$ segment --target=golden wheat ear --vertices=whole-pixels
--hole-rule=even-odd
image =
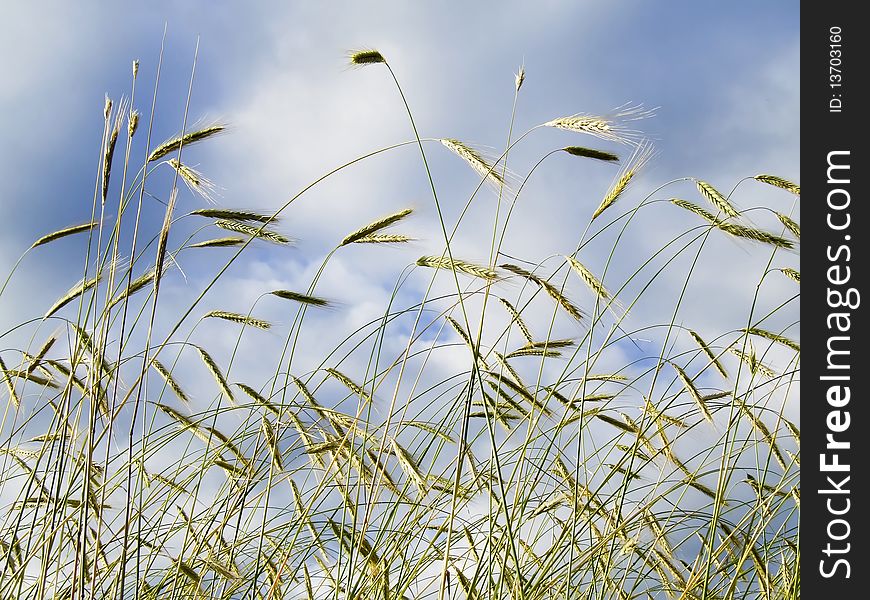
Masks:
[[[639,143],[632,156],[617,176],[607,193],[592,215],[591,220],[595,219],[614,204],[626,190],[629,184],[637,174],[651,159],[654,155],[654,150],[651,142],[645,140]]]
[[[753,177],[757,181],[783,189],[797,196],[800,196],[800,186],[797,184],[783,178],[774,175],[764,174],[760,174]]]
[[[600,116],[587,113],[580,113],[554,119],[543,124],[545,126],[591,135],[605,140],[632,145],[636,145],[644,140],[642,133],[629,127],[628,123],[654,116],[656,108],[648,109],[639,104],[626,103],[608,114]]]

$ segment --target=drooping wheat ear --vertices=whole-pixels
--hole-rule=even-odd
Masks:
[[[20,399],[15,390],[14,385],[4,361],[0,358],[0,375],[3,379],[8,391],[11,402],[17,410],[20,406]]]
[[[794,246],[794,242],[783,237],[766,231],[723,220],[702,208],[690,202],[676,198],[672,198],[671,202],[679,207],[699,215],[713,226],[722,231],[735,237],[740,237],[786,249],[792,249]]]
[[[99,281],[100,277],[99,275],[96,277],[80,282],[74,286],[63,296],[52,305],[45,314],[44,318],[50,317],[70,302],[95,287]]]
[[[180,429],[188,431],[207,444],[214,444],[214,440],[210,440],[207,432],[190,418],[182,414],[171,407],[160,403],[156,403],[157,408],[175,420]]]
[[[495,170],[495,166],[491,166],[479,151],[456,139],[440,139],[441,143],[471,166],[479,175],[486,178],[488,182],[498,185],[503,185],[505,182],[501,174]]]
[[[261,213],[254,212],[249,210],[239,209],[202,208],[191,211],[190,215],[233,221],[240,221],[244,222],[249,221],[263,223],[273,223],[279,221],[279,217]]]
[[[513,368],[505,355],[500,352],[496,352],[495,355],[501,365],[519,384],[524,387],[526,386],[516,369]],[[486,362],[481,357],[480,361],[485,369],[489,370],[489,366],[486,366]]]
[[[752,412],[752,411],[745,403],[741,403],[741,408],[747,416],[755,429],[760,433],[770,448],[775,458],[783,469],[787,469],[784,457],[778,446],[774,437],[764,422]]]
[[[29,363],[25,373],[29,375],[38,368],[46,356],[57,340],[57,335],[51,335],[44,343],[37,352],[36,354],[29,358]]]
[[[400,466],[406,474],[413,482],[417,486],[421,493],[425,493],[426,485],[426,481],[412,455],[393,438],[391,438],[390,442],[393,453],[396,457]]]
[[[515,75],[515,89],[517,93],[522,86],[524,82],[525,78],[525,68],[523,63],[519,68],[517,73]]]
[[[516,381],[509,378],[500,373],[494,372],[487,373],[498,385],[493,388],[507,399],[501,392],[501,387],[503,386],[508,388],[523,398],[528,402],[546,415],[551,415],[552,413],[545,403],[537,399],[535,395],[518,380]]]
[[[529,356],[535,356],[553,358],[561,357],[562,353],[558,350],[544,347],[537,347],[525,346],[510,352],[503,357],[506,359]],[[499,353],[498,356],[502,356]]]
[[[99,221],[91,221],[91,222],[70,226],[57,231],[53,232],[41,237],[32,244],[31,249],[54,241],[58,239],[90,230],[99,225]]]
[[[188,146],[219,134],[226,130],[226,125],[216,123],[201,128],[183,135],[174,137],[167,140],[154,149],[147,159],[147,162],[152,162],[164,157],[183,146]]]
[[[583,313],[563,294],[553,285],[548,281],[516,265],[510,264],[501,264],[500,267],[510,272],[525,278],[537,284],[567,312],[571,316],[580,322],[583,318]]]
[[[749,334],[759,336],[786,346],[800,353],[800,344],[790,339],[778,334],[759,328],[746,328],[739,330]]]
[[[788,268],[779,269],[780,273],[781,272],[789,278],[800,284],[800,272],[794,269]]]
[[[607,301],[611,298],[610,294],[599,280],[581,263],[575,258],[571,256],[566,256],[566,258],[573,269],[596,296],[603,301]]]
[[[246,239],[234,237],[223,237],[221,238],[217,238],[195,243],[189,245],[188,248],[199,248],[222,247],[229,247],[243,245]]]
[[[761,174],[754,176],[754,180],[786,190],[795,195],[800,196],[800,186],[788,180],[774,175],[764,174]]]
[[[369,402],[371,399],[370,395],[360,386],[351,379],[336,369],[334,368],[327,368],[326,371],[346,387],[352,392],[357,395],[365,402]]]
[[[414,238],[405,235],[397,234],[374,234],[356,240],[352,243],[361,244],[381,244],[404,243],[415,241]]]
[[[578,114],[557,118],[543,124],[545,125],[575,132],[588,134],[605,140],[628,144],[634,144],[643,138],[641,133],[626,126],[628,122],[639,120],[653,116],[656,109],[646,109],[640,104],[635,105],[628,103],[614,109],[609,115],[601,116],[586,114]]]
[[[602,421],[626,432],[637,434],[638,430],[636,426],[632,424],[629,420],[620,420],[603,413],[597,412],[593,415]],[[624,417],[628,416],[623,413],[619,413]]]
[[[723,378],[728,378],[728,374],[721,363],[705,341],[701,338],[699,334],[692,330],[689,330],[689,334],[704,353],[719,373],[721,374]]]
[[[574,156],[589,158],[609,162],[615,162],[619,161],[619,156],[613,153],[600,150],[577,146],[569,146],[562,148],[562,151]]]
[[[691,379],[687,375],[683,369],[674,363],[671,363],[683,385],[698,407],[703,416],[708,422],[713,423],[713,417],[703,397]]]
[[[307,295],[300,293],[287,290],[275,290],[269,293],[282,299],[294,301],[304,304],[321,307],[329,306],[329,301],[322,298]]]
[[[510,302],[503,298],[499,298],[499,300],[506,309],[512,318],[512,322],[516,324],[525,338],[529,343],[533,343],[533,337],[518,311],[516,309]]]
[[[531,342],[522,347],[525,349],[536,349],[534,348],[543,349],[545,348],[550,349],[556,349],[569,348],[575,346],[576,342],[571,339],[549,339],[551,340],[546,340]]]
[[[173,158],[167,162],[178,174],[183,180],[190,191],[206,200],[208,203],[215,203],[214,196],[217,189],[215,184],[201,173],[191,167],[179,162],[177,159]]]
[[[55,389],[60,388],[59,384],[53,381],[54,377],[50,372],[47,372],[48,377],[44,377],[31,373],[26,370],[18,369],[13,369],[8,371],[8,375],[13,378],[32,382],[39,386]],[[29,356],[25,352],[25,359]]]
[[[447,257],[423,256],[416,261],[416,265],[425,267],[450,270],[461,272],[477,277],[489,280],[495,280],[498,276],[496,272],[489,268],[471,263],[458,259],[451,260]]]
[[[616,202],[628,186],[631,181],[652,157],[654,153],[652,144],[645,140],[639,143],[632,156],[617,176],[600,204],[591,217],[592,221]]]
[[[283,471],[284,468],[280,450],[278,446],[278,439],[275,431],[272,425],[264,415],[262,418],[262,429],[273,460],[274,465],[278,471]]]
[[[609,381],[613,382],[618,381],[627,381],[628,377],[623,375],[617,374],[590,374],[583,378],[587,381]]]
[[[475,351],[474,345],[469,335],[456,320],[449,316],[447,316],[446,319],[459,336],[472,351],[473,354]]]
[[[317,401],[303,381],[293,375],[291,378],[302,396],[305,400],[320,417],[330,422],[336,430],[339,436],[344,436],[344,431],[341,427],[332,417]]]
[[[717,228],[733,236],[748,239],[780,248],[787,249],[794,249],[794,242],[788,239],[773,233],[750,227],[741,225],[731,222],[725,222],[719,221],[716,225]]]
[[[800,431],[798,427],[793,423],[787,419],[783,419],[783,422],[788,430],[798,444],[800,444]]]
[[[696,180],[696,185],[700,193],[704,197],[717,209],[730,218],[735,218],[739,216],[739,213],[733,205],[717,190],[713,186],[706,182],[701,180]]]
[[[129,138],[133,137],[137,131],[140,120],[140,114],[138,110],[132,110],[128,117],[128,134]]]
[[[154,279],[155,270],[151,268],[142,275],[138,277],[130,283],[130,285],[126,287],[114,298],[109,303],[108,308],[112,308],[125,300],[137,292],[147,287]]]
[[[382,54],[378,51],[373,49],[364,49],[362,50],[352,51],[348,53],[348,58],[351,65],[358,66],[363,66],[372,64],[385,63],[386,61]]]
[[[748,345],[749,351],[745,353],[736,347],[731,347],[730,351],[749,367],[750,371],[753,375],[760,374],[764,376],[772,378],[776,376],[776,372],[771,368],[760,361],[757,356],[754,346],[749,341]]]
[[[716,225],[719,220],[716,216],[699,206],[691,202],[678,198],[671,198],[670,201],[677,206],[700,216],[711,224]]]
[[[274,231],[252,226],[241,222],[226,220],[222,220],[215,221],[215,225],[223,229],[234,232],[239,233],[258,238],[278,244],[283,245],[289,244],[292,240]]]
[[[253,399],[256,403],[278,416],[280,416],[281,411],[278,406],[266,399],[265,397],[252,387],[246,384],[238,382],[234,384],[239,387],[243,392]]]
[[[351,233],[344,238],[338,246],[342,246],[353,243],[357,243],[362,239],[366,238],[400,221],[412,213],[413,209],[407,208],[379,219]]]
[[[162,363],[155,359],[151,363],[152,365],[157,372],[164,380],[177,397],[185,403],[189,403],[189,398],[175,378],[174,378],[169,370]]]
[[[800,239],[800,225],[786,215],[776,212],[775,214],[782,224],[798,239]]]
[[[264,330],[270,329],[271,325],[269,322],[246,315],[232,312],[216,310],[212,310],[205,314],[202,318],[216,318],[253,327]]]
[[[226,395],[230,402],[234,402],[234,395],[224,376],[214,360],[204,349],[198,346],[195,346],[203,362],[215,380],[219,388],[224,395]]]

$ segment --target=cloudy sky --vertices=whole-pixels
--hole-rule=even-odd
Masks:
[[[627,102],[655,109],[655,116],[632,124],[652,140],[657,153],[606,217],[615,217],[647,198],[664,201],[677,196],[704,205],[692,181],[664,184],[686,176],[706,180],[726,194],[743,178],[766,172],[799,180],[799,4],[791,1],[713,3],[690,0],[564,0],[418,3],[404,2],[62,2],[40,2],[4,1],[0,29],[0,272],[0,283],[30,243],[42,235],[89,219],[101,148],[104,96],[130,99],[132,60],[141,61],[134,105],[145,115],[133,148],[133,163],[145,158],[144,138],[164,31],[165,45],[152,134],[157,142],[181,132],[194,54],[198,52],[189,110],[189,125],[217,121],[228,124],[228,133],[184,150],[184,159],[217,183],[217,205],[273,211],[317,177],[369,151],[414,139],[400,95],[384,67],[348,68],[347,51],[374,47],[385,55],[400,82],[422,138],[457,138],[496,157],[505,149],[514,98],[514,73],[524,64],[527,77],[517,100],[513,138],[553,118],[579,113],[606,115]],[[292,372],[306,375],[353,330],[383,316],[399,276],[421,255],[440,255],[445,245],[418,149],[409,144],[344,170],[299,197],[284,213],[278,230],[297,241],[288,249],[255,243],[198,305],[180,333],[205,346],[227,370],[239,333],[222,323],[196,322],[210,308],[255,314],[276,324],[272,331],[245,333],[228,378],[260,387],[272,373],[294,313],[265,292],[276,289],[307,290],[325,255],[348,233],[381,216],[411,206],[416,212],[395,231],[417,239],[405,248],[345,248],[333,255],[316,291],[336,306],[309,315]],[[503,252],[553,273],[575,247],[620,167],[558,154],[547,158],[523,187],[505,235]],[[770,250],[713,234],[704,249],[675,321],[712,339],[745,326]],[[81,277],[85,240],[79,235],[27,254],[0,299],[0,352],[35,346],[59,326],[55,322],[9,331],[18,323],[37,318]],[[584,246],[579,258],[616,290],[644,259],[701,221],[667,202],[644,208],[613,250],[615,228]],[[232,251],[181,252],[161,287],[156,340],[166,333]],[[427,142],[426,148],[448,231],[453,228],[480,178],[438,142]],[[670,321],[694,253],[684,253],[651,285],[624,324],[630,331]],[[546,152],[569,145],[591,146],[629,157],[630,147],[550,128],[539,128],[510,151],[514,188]],[[497,194],[484,188],[460,222],[452,247],[456,256],[486,264]],[[767,278],[755,312],[760,316],[784,304],[763,327],[800,338],[795,283],[781,276]],[[766,206],[798,218],[797,202],[785,192],[750,181],[741,183],[731,198],[739,208]],[[660,354],[661,330],[650,330],[612,349],[600,370]],[[168,195],[169,166],[158,166],[146,197],[141,223],[146,231],[158,231]],[[182,356],[178,375],[200,406],[214,398],[214,386],[195,357]],[[417,268],[398,293],[394,309],[419,303],[433,273]],[[468,355],[460,341],[457,351],[440,354],[427,377],[437,381],[467,368]],[[411,323],[400,319],[385,338],[385,362],[402,354]],[[530,307],[530,325],[543,337],[554,305],[545,298]],[[176,247],[206,222],[191,217],[177,224],[169,246]],[[369,345],[342,369],[361,380],[369,359]],[[178,215],[207,204],[183,188],[178,197]],[[575,277],[565,290],[590,312],[588,293]],[[555,337],[580,337],[585,329],[560,318]],[[772,267],[798,267],[798,252],[780,252]],[[755,225],[780,228],[768,210],[750,212]],[[500,286],[498,294],[515,299],[524,293],[521,281]],[[784,369],[793,355],[776,348],[766,361]],[[455,292],[453,280],[442,273],[432,294]],[[196,234],[198,240],[227,234],[212,227]],[[637,280],[624,293],[630,302],[646,280]],[[691,348],[690,338],[678,335],[674,352]],[[796,401],[785,413],[797,421]]]
[[[657,155],[619,204],[631,207],[663,183],[684,176],[698,176],[726,192],[743,177],[770,172],[796,181],[799,170],[799,66],[798,10],[795,2],[710,4],[687,1],[441,3],[425,8],[397,2],[293,3],[289,2],[7,3],[0,29],[0,200],[5,218],[0,221],[0,263],[8,269],[37,236],[89,218],[102,126],[103,96],[130,96],[130,61],[141,60],[135,107],[148,114],[164,26],[167,34],[153,133],[158,141],[180,131],[195,47],[200,44],[190,108],[190,120],[227,122],[230,132],[188,151],[185,158],[217,183],[219,205],[273,210],[317,176],[365,152],[413,137],[399,97],[384,68],[347,69],[347,50],[376,47],[388,58],[404,89],[422,137],[456,137],[497,156],[506,141],[517,67],[524,63],[527,77],[518,100],[514,135],[553,118],[580,112],[605,114],[628,101],[658,108],[655,116],[636,125],[655,142]],[[261,293],[275,287],[306,288],[323,256],[342,236],[379,216],[409,206],[417,212],[402,231],[420,239],[409,249],[365,248],[335,256],[319,290],[341,307],[318,326],[348,330],[380,314],[401,269],[423,254],[440,254],[444,244],[417,150],[411,145],[342,172],[294,202],[281,225],[282,232],[298,240],[293,250],[279,252],[261,246],[208,297],[202,307],[246,312]],[[561,154],[547,160],[526,185],[509,227],[504,252],[536,263],[572,250],[617,170],[612,165],[591,164]],[[743,325],[748,304],[733,301],[741,284],[758,280],[757,251],[719,238],[710,245],[711,263],[697,274],[681,319],[712,336]],[[2,327],[38,315],[81,276],[80,242],[67,239],[53,250],[29,255],[0,301]],[[653,251],[695,223],[670,205],[648,212],[615,256],[609,281],[620,283],[620,261]],[[452,227],[477,182],[475,174],[438,144],[427,147],[448,226]],[[551,129],[536,131],[511,153],[510,168],[521,179],[546,151],[576,143],[629,154],[624,147]],[[489,191],[476,199],[458,232],[455,252],[472,260],[487,260],[494,195]],[[167,279],[167,307],[189,303],[187,291],[206,282],[215,262],[190,256]],[[749,182],[733,198],[741,208],[766,204],[786,213],[793,207],[790,195]],[[600,273],[611,246],[591,244],[583,260]],[[692,183],[668,186],[657,198],[683,197],[701,203]],[[156,199],[145,203],[144,224],[159,227],[164,207]],[[204,201],[183,191],[178,202],[183,212],[202,206]],[[789,296],[788,281],[771,282],[773,303]],[[648,296],[672,297],[676,280],[666,280]],[[264,315],[289,325],[290,316],[264,304]],[[633,313],[640,323],[658,304],[650,301]],[[795,307],[776,323],[781,329],[797,318]],[[780,266],[798,263],[796,255],[785,255]],[[752,216],[767,225],[769,216],[760,211]]]

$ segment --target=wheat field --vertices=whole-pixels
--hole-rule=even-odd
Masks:
[[[28,259],[78,239],[82,252],[68,292],[19,323],[4,323],[0,363],[4,404],[0,442],[0,598],[287,599],[793,599],[799,597],[799,427],[787,417],[798,401],[800,349],[794,317],[799,301],[799,185],[770,173],[735,173],[729,188],[689,176],[642,189],[640,175],[656,158],[655,145],[642,131],[655,110],[627,103],[606,114],[568,113],[519,131],[523,95],[535,83],[518,69],[504,147],[493,151],[453,137],[423,137],[399,71],[376,49],[350,51],[345,77],[373,77],[379,102],[391,103],[407,137],[346,161],[289,193],[273,213],[222,204],[215,182],[185,158],[191,149],[234,136],[226,122],[199,121],[189,91],[179,134],[162,141],[151,136],[161,117],[153,102],[157,81],[142,81],[134,61],[127,98],[106,98],[97,177],[77,223],[37,238],[5,272],[0,294],[26,294]],[[324,181],[368,168],[383,155],[406,155],[420,200],[374,214],[342,236],[312,269],[307,288],[284,289],[256,276],[264,257],[280,261],[307,233],[294,227],[294,213]],[[575,243],[550,256],[517,256],[507,250],[512,240],[536,234],[514,217],[516,207],[541,200],[523,192],[553,161],[581,161],[614,176],[608,189],[583,187]],[[350,288],[338,298],[319,284],[336,262],[377,261],[382,254],[404,262],[384,300]],[[742,314],[722,328],[684,316],[720,302],[704,284],[727,261],[750,264],[763,275],[733,283],[729,300]],[[214,307],[209,293],[234,272],[246,273],[258,291],[253,302]],[[338,315],[375,301],[377,319],[363,319],[326,349],[316,340]],[[529,167],[511,162],[511,152],[550,131],[569,144],[554,146]],[[464,227],[467,211],[486,205],[488,227]],[[470,179],[464,198],[444,193],[446,181]],[[649,239],[648,254],[624,251],[629,239]],[[754,204],[758,190],[776,193],[777,205]],[[674,231],[649,227],[652,216],[665,215]],[[467,255],[470,235],[489,255]],[[187,275],[183,266],[194,261],[208,274]],[[425,204],[435,219],[422,225],[419,206]],[[162,221],[142,217],[157,206]]]

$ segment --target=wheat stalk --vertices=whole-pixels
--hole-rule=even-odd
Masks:
[[[365,390],[348,377],[336,369],[334,368],[327,368],[326,371],[336,379],[339,381],[352,392],[357,395],[365,402],[371,401],[371,398]]]
[[[596,218],[616,202],[626,189],[631,181],[652,157],[654,153],[651,143],[643,141],[639,143],[632,156],[617,176],[610,188],[592,215],[591,220]]]
[[[275,290],[270,292],[270,294],[283,299],[298,302],[302,304],[323,307],[329,306],[329,301],[324,299],[288,290]]]
[[[275,216],[242,209],[201,208],[191,211],[189,214],[203,217],[234,221],[250,221],[262,223],[272,223],[278,221],[279,217]]]
[[[724,221],[711,213],[692,203],[678,198],[672,198],[671,202],[679,207],[699,215],[707,221],[714,227],[732,236],[744,238],[786,249],[792,249],[795,243],[783,237],[772,233],[728,221]]]
[[[186,403],[189,403],[189,398],[175,378],[174,378],[169,370],[162,363],[155,359],[154,358],[152,365],[159,375],[163,378],[166,383],[179,399]]]
[[[760,174],[753,177],[757,181],[783,189],[788,191],[795,195],[800,196],[800,186],[788,180],[774,175],[764,174]]]
[[[759,336],[781,344],[798,352],[800,352],[800,344],[790,339],[778,334],[759,328],[754,327],[752,328],[746,328],[739,330],[749,334]]]
[[[372,64],[385,63],[386,61],[382,54],[378,51],[373,49],[364,49],[362,50],[352,51],[348,53],[348,58],[351,65],[358,66],[363,66]]]
[[[733,205],[717,190],[713,186],[706,182],[701,180],[696,180],[696,184],[699,191],[713,206],[726,215],[726,217],[735,218],[739,216],[739,213]]]
[[[498,186],[504,185],[505,181],[500,173],[497,172],[494,165],[490,165],[480,152],[465,143],[455,139],[440,139],[441,143],[471,166],[473,170],[490,182]]]
[[[689,330],[689,334],[701,349],[723,378],[728,378],[728,375],[721,363],[704,340],[700,336],[699,334],[692,330]]]
[[[191,244],[187,247],[192,248],[226,247],[240,246],[244,244],[246,240],[242,238],[232,237],[224,237],[222,238],[217,238]]]
[[[379,244],[404,243],[414,241],[414,238],[405,235],[397,234],[373,234],[354,240],[353,243],[360,244]]]
[[[253,327],[264,330],[268,330],[271,326],[269,322],[246,315],[232,312],[217,310],[212,310],[205,314],[202,318],[216,318]]]
[[[799,224],[786,215],[778,212],[775,213],[780,222],[797,238],[800,239],[800,228]]]
[[[339,245],[342,246],[353,243],[359,243],[360,239],[365,239],[402,220],[413,212],[413,209],[407,208],[379,219],[353,232],[345,237]]]
[[[216,185],[209,179],[200,172],[191,167],[180,162],[177,159],[173,158],[167,162],[178,174],[191,192],[201,197],[209,203],[215,203],[214,196],[217,189]]]
[[[548,281],[516,265],[510,264],[501,264],[500,267],[508,271],[525,278],[537,284],[552,298],[570,315],[575,319],[579,321],[583,320],[583,314],[575,305],[554,286]]]
[[[68,236],[88,231],[99,225],[99,221],[92,221],[82,224],[70,226],[43,236],[38,239],[31,245],[31,249]]]
[[[451,270],[455,272],[462,272],[477,277],[489,280],[493,280],[497,278],[497,273],[492,269],[465,261],[457,259],[450,259],[446,257],[424,256],[415,261],[417,265],[431,268]]]
[[[70,289],[67,293],[55,302],[44,315],[46,319],[54,314],[73,300],[95,287],[99,283],[100,275],[93,278],[81,281]]]
[[[577,146],[570,146],[562,148],[562,151],[574,156],[589,158],[609,162],[615,162],[619,161],[618,155],[605,151]]]
[[[281,245],[289,244],[291,240],[276,232],[259,227],[254,227],[245,223],[223,219],[215,222],[215,225],[223,229],[237,233],[241,233],[253,237],[263,239]]]
[[[781,272],[789,278],[800,284],[800,272],[794,269],[788,268],[779,269],[780,273]]]
[[[203,362],[213,377],[222,393],[227,396],[230,402],[234,402],[234,396],[224,376],[214,360],[204,349],[198,346],[195,346]]]
[[[177,150],[183,146],[187,146],[212,137],[225,131],[227,126],[220,124],[211,124],[181,136],[177,136],[165,141],[154,149],[148,157],[146,162],[152,162],[161,158]]]
[[[265,416],[262,419],[262,429],[273,460],[274,464],[278,471],[283,471],[284,467],[280,451],[278,447],[278,441],[277,436],[273,427]]]
[[[20,399],[14,388],[14,384],[10,376],[9,372],[1,356],[0,358],[0,371],[9,394],[10,400],[17,410],[20,406]]]
[[[564,117],[560,117],[544,123],[544,126],[553,127],[579,133],[585,133],[605,140],[629,144],[636,143],[641,137],[639,132],[628,128],[626,123],[650,117],[654,114],[655,109],[646,109],[641,105],[633,105],[628,103],[615,109],[610,115],[600,116],[593,115],[586,113],[580,113]]]
[[[675,364],[671,363],[684,387],[696,404],[704,417],[708,422],[713,423],[713,418],[704,398],[700,393],[695,385],[682,368]]]
[[[516,324],[525,338],[530,343],[534,342],[531,333],[516,309],[510,302],[503,298],[499,298],[499,300],[511,316],[512,322]]]
[[[525,78],[525,69],[524,64],[522,64],[515,75],[515,91],[518,93],[524,82]]]

